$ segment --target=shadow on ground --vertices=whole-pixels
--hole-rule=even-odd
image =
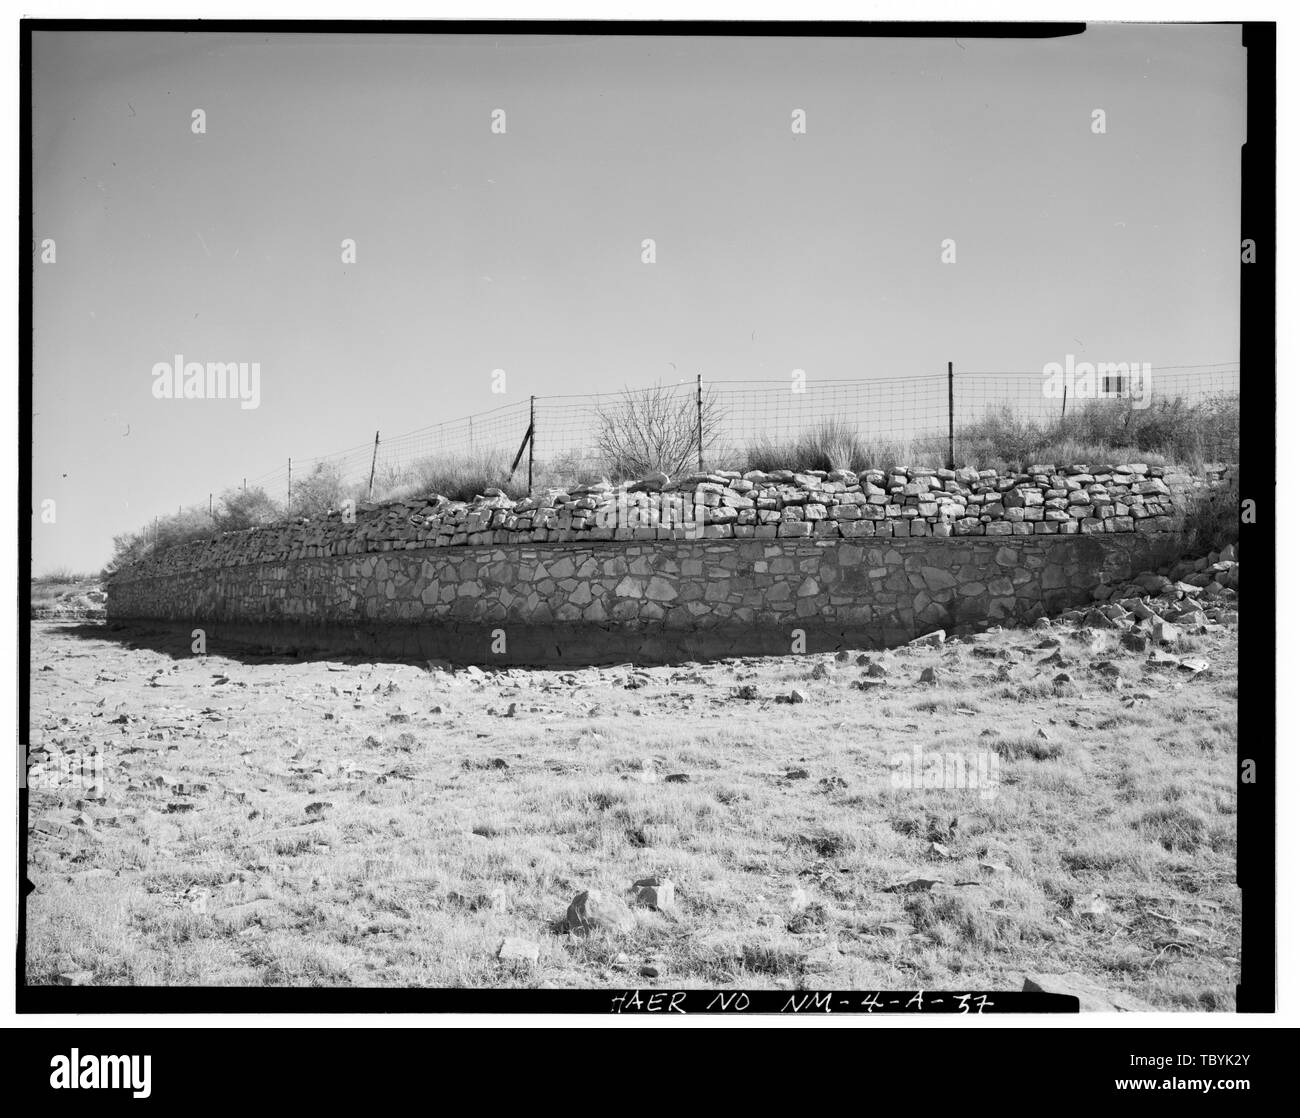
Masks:
[[[49,632],[85,640],[113,642],[128,650],[147,649],[167,656],[174,660],[191,660],[194,656],[192,631],[184,628],[115,622],[77,622],[73,623],[45,623]],[[347,655],[316,648],[241,642],[237,644],[223,644],[218,648],[208,644],[207,654],[220,656],[245,664],[295,663],[396,664],[427,664],[424,660],[413,657]]]

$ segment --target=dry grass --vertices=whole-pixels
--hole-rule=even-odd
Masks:
[[[1021,471],[1033,463],[1136,463],[1178,466],[1198,473],[1207,461],[1236,462],[1239,456],[1239,401],[1236,394],[1225,394],[1191,404],[1180,398],[1154,400],[1148,409],[1131,407],[1127,401],[1092,401],[1053,421],[1025,419],[1009,407],[990,408],[984,416],[956,428],[954,443],[955,465],[1010,472]],[[791,440],[779,441],[766,436],[750,444],[742,455],[733,455],[726,465],[738,470],[819,469],[887,469],[895,466],[946,467],[949,449],[946,438],[927,437],[903,440],[864,437],[853,422],[832,419],[815,424]]]
[[[1240,913],[1234,879],[1235,627],[1200,638],[1210,670],[1190,678],[1118,648],[1090,656],[1059,627],[1070,665],[1043,664],[1042,632],[1002,632],[940,648],[884,652],[885,686],[855,690],[866,669],[821,655],[670,668],[435,673],[410,665],[203,658],[71,636],[39,625],[33,655],[33,739],[111,744],[107,799],[98,822],[61,837],[30,833],[27,981],[86,967],[97,984],[839,988],[1018,988],[1023,971],[1080,971],[1163,1009],[1232,1009]],[[557,926],[574,894],[593,886],[629,899],[631,882],[652,873],[675,880],[679,904],[671,914],[636,908],[636,930],[618,938],[570,939]],[[1001,768],[995,792],[896,786],[897,757],[922,753],[997,756]],[[495,951],[514,934],[541,945],[538,966],[500,964]],[[75,804],[75,794],[32,790],[32,822]],[[927,892],[886,890],[915,873],[945,880]],[[774,702],[795,685],[811,694],[805,705]],[[1055,698],[1053,678],[1070,674],[1073,696]],[[940,671],[940,688],[917,684],[926,666]],[[1119,666],[1118,676],[1091,669],[1102,658]],[[757,701],[732,696],[744,684],[757,688]],[[808,678],[825,661],[831,678]],[[651,960],[659,978],[637,974]]]

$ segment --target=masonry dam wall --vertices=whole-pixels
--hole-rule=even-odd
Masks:
[[[889,647],[941,627],[955,632],[1024,622],[1091,600],[1094,589],[1145,570],[1162,536],[1174,530],[1187,489],[1201,483],[1147,466],[1042,466],[1017,475],[961,470],[717,474],[553,491],[516,501],[494,490],[470,503],[420,498],[253,529],[165,548],[115,574],[108,582],[108,619],[204,630],[209,653],[248,644],[301,651],[444,659],[459,663],[552,665],[631,661],[648,663],[789,652],[800,629],[808,651]]]

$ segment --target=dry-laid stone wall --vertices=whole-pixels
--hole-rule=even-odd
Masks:
[[[1025,474],[999,474],[992,470],[897,469],[890,471],[791,471],[703,474],[670,481],[664,475],[616,487],[607,483],[513,499],[494,489],[470,502],[425,497],[358,509],[353,517],[338,510],[323,518],[257,528],[169,548],[141,564],[139,573],[164,573],[188,569],[409,548],[596,541],[846,538],[994,535],[1056,535],[1171,531],[1180,495],[1197,482],[1184,475],[1167,475],[1162,466],[1132,465],[1033,465]]]
[[[1174,528],[1181,494],[1192,482],[1143,465],[1042,467],[1020,474],[935,470],[698,475],[673,482],[662,476],[615,488],[605,485],[514,500],[495,492],[471,502],[408,501],[287,525],[259,528],[169,548],[110,579],[108,617],[204,624],[214,638],[407,656],[545,663],[605,660],[666,660],[790,651],[797,629],[808,650],[893,645],[938,628],[958,630],[1022,622],[1092,600],[1097,589],[1145,570],[1161,534]]]

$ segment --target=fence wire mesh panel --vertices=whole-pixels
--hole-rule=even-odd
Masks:
[[[567,472],[602,476],[610,472],[648,472],[658,462],[667,462],[670,472],[697,469],[699,451],[699,386],[693,381],[583,396],[538,397],[535,403],[534,453],[537,477],[559,477]],[[710,416],[706,411],[704,437],[707,445],[710,433]]]
[[[990,427],[1005,432],[1013,424],[1059,427],[1061,435],[1088,442],[1147,449],[1143,444],[1183,428],[1196,431],[1194,452],[1203,459],[1236,459],[1239,442],[1236,409],[1225,405],[1240,393],[1240,370],[1236,363],[1195,366],[1155,366],[1126,363],[1088,365],[1088,376],[1081,375],[1085,367],[1062,363],[1061,376],[1042,372],[957,372],[954,378],[954,423],[959,443],[975,440]]]
[[[789,446],[811,437],[834,441],[893,445],[903,454],[911,440],[937,437],[946,431],[947,413],[946,378],[940,375],[905,378],[884,378],[843,381],[774,382],[746,381],[719,382],[718,396],[727,419],[728,450],[741,461],[752,448]]]
[[[277,501],[307,506],[323,492],[376,498],[422,492],[453,477],[541,487],[641,475],[659,468],[676,475],[703,469],[780,468],[813,455],[871,465],[942,465],[951,452],[958,459],[988,458],[1047,429],[1080,450],[1101,445],[1148,450],[1173,434],[1182,450],[1205,461],[1235,461],[1240,443],[1235,401],[1241,382],[1237,363],[1190,366],[1109,365],[1079,366],[1066,362],[1059,378],[1042,371],[961,371],[921,376],[826,380],[796,376],[775,380],[698,380],[584,395],[537,397],[390,437],[381,435],[337,453],[289,461],[248,481]]]
[[[701,456],[705,469],[744,468],[753,452],[775,454],[813,437],[823,442],[888,444],[905,453],[911,439],[934,439],[947,431],[946,377],[940,376],[823,381],[801,379],[690,382],[583,397],[539,398],[536,403],[535,454],[540,473],[566,469],[631,474],[666,462],[669,473],[698,469]]]
[[[529,419],[528,402],[507,404],[490,411],[434,425],[388,440],[381,437],[376,458],[375,487],[378,492],[395,486],[423,482],[425,473],[444,470],[453,463],[470,463],[487,473],[508,471],[527,431]]]

